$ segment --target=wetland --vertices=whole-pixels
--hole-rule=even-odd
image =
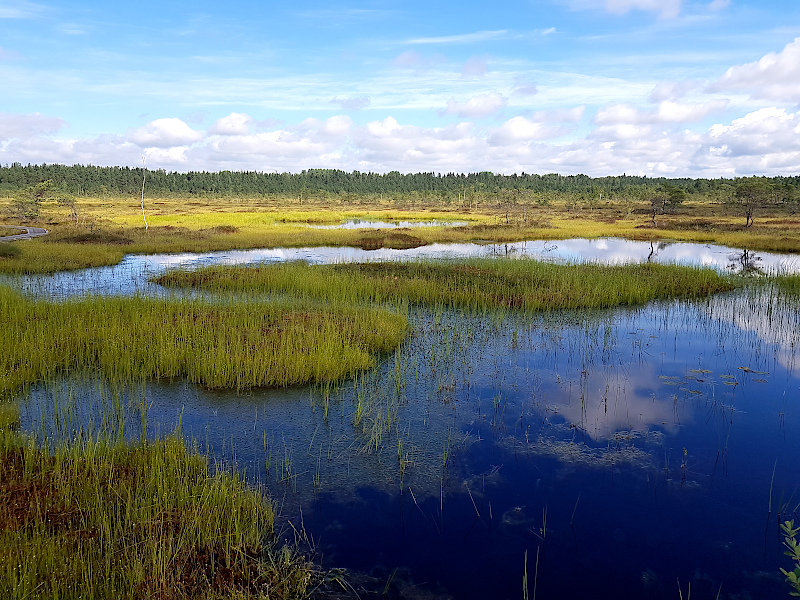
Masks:
[[[800,319],[796,256],[699,243],[532,237],[522,240],[432,241],[405,249],[302,245],[124,256],[114,264],[51,274],[6,275],[0,295],[4,335],[2,429],[7,456],[26,456],[13,470],[18,498],[52,498],[54,493],[30,491],[72,486],[78,472],[88,480],[119,483],[108,494],[169,498],[166,511],[131,502],[127,521],[88,520],[93,505],[114,505],[114,499],[60,501],[43,510],[43,523],[4,529],[7,541],[23,529],[65,536],[38,546],[40,553],[91,552],[108,557],[103,577],[113,580],[121,561],[161,569],[130,588],[129,597],[195,595],[205,580],[220,583],[207,597],[249,593],[265,597],[516,598],[675,598],[679,597],[734,599],[788,597],[780,524],[800,511],[800,406],[800,376],[796,364]],[[53,562],[4,576],[4,588],[19,598],[40,594]],[[164,559],[124,552],[149,545],[166,531],[175,545]],[[191,504],[210,493],[192,486],[206,470],[219,479],[214,503]],[[185,524],[212,520],[224,515],[211,541]],[[75,465],[76,451],[93,457],[92,468]],[[97,584],[95,596],[114,595],[119,588]],[[192,477],[151,465],[177,464]],[[153,486],[160,480],[177,482],[182,491]],[[87,573],[62,573],[85,585]]]

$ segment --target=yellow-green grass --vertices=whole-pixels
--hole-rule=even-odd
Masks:
[[[800,296],[800,275],[779,275],[769,279],[769,281],[773,281],[778,287],[778,288],[792,296]]]
[[[445,243],[477,241],[506,242],[536,239],[619,237],[640,240],[668,240],[713,243],[756,250],[800,252],[800,219],[793,218],[789,208],[773,208],[756,213],[754,226],[746,228],[735,207],[700,198],[687,202],[669,215],[658,215],[655,228],[647,204],[629,199],[593,204],[593,208],[580,209],[560,198],[550,203],[507,206],[484,200],[475,205],[467,202],[447,209],[440,205],[415,203],[413,210],[398,208],[398,202],[381,202],[373,196],[354,206],[335,199],[321,199],[299,205],[296,198],[144,199],[149,228],[145,229],[139,201],[129,198],[80,198],[77,204],[78,224],[61,208],[47,206],[40,224],[51,230],[51,235],[17,244],[21,251],[18,256],[0,257],[0,273],[40,273],[117,263],[125,253],[194,252],[265,247],[321,246],[404,247],[440,242]],[[468,227],[416,228],[403,232],[307,229],[306,224],[332,224],[354,218],[389,221],[468,220]]]
[[[234,299],[215,302],[182,299],[94,298],[56,302],[29,299],[6,287],[0,289],[0,396],[9,396],[26,385],[62,374],[98,373],[111,382],[121,383],[151,378],[180,376],[209,387],[242,390],[259,386],[280,386],[337,380],[374,365],[377,354],[393,349],[405,335],[406,317],[385,310],[339,306],[323,307],[299,303],[281,304]]]
[[[271,542],[274,514],[271,504],[256,490],[248,489],[236,474],[220,469],[210,476],[208,461],[195,450],[187,450],[179,438],[172,437],[154,442],[130,445],[120,441],[97,440],[80,442],[48,452],[16,432],[4,428],[0,430],[0,597],[10,600],[44,598],[105,600],[160,598],[233,598],[292,599],[306,597],[312,574],[311,565],[286,548],[278,550]]]
[[[284,293],[300,298],[340,302],[406,303],[458,307],[471,309],[516,308],[527,310],[544,310],[574,308],[598,308],[639,304],[655,299],[700,296],[733,289],[731,281],[711,270],[691,267],[649,264],[628,266],[560,265],[525,259],[473,259],[464,261],[391,262],[310,266],[301,262],[259,266],[213,266],[190,271],[176,269],[153,280],[164,286],[200,288],[217,292]]]

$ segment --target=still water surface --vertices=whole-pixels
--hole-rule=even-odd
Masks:
[[[128,255],[117,265],[41,276],[0,278],[30,293],[61,297],[85,294],[160,294],[164,289],[147,281],[171,268],[193,268],[213,264],[241,264],[270,263],[300,260],[314,264],[398,260],[451,259],[478,257],[504,257],[527,258],[565,263],[599,262],[605,264],[624,264],[650,262],[701,266],[729,272],[753,271],[767,273],[800,273],[800,255],[750,251],[716,245],[679,242],[640,242],[617,238],[577,239],[550,241],[537,240],[498,244],[459,243],[433,244],[405,250],[385,248],[371,250],[349,247],[319,247],[275,248],[199,253]]]
[[[522,598],[526,551],[530,597],[546,599],[678,599],[678,583],[696,599],[788,598],[778,567],[789,567],[778,532],[778,517],[792,517],[800,504],[800,377],[795,360],[800,334],[800,308],[764,287],[697,301],[658,302],[636,309],[555,312],[525,316],[510,313],[469,316],[455,311],[415,311],[410,314],[411,333],[403,345],[373,371],[328,389],[257,390],[245,395],[209,391],[181,381],[151,383],[121,393],[129,435],[139,435],[142,422],[135,410],[145,393],[148,431],[170,432],[180,423],[183,434],[265,486],[276,500],[287,534],[304,527],[325,567],[344,567],[374,577],[380,590],[390,578],[392,593],[409,598]],[[114,417],[116,396],[97,383],[68,381],[34,390],[23,414],[24,426],[35,432],[53,426],[45,408],[56,403],[79,423]],[[145,274],[167,267],[167,262],[153,262]],[[104,290],[129,291],[120,281]],[[284,251],[289,259],[311,250]],[[554,243],[567,253],[571,241]],[[223,253],[232,262],[239,253]],[[310,260],[334,260],[323,254]]]

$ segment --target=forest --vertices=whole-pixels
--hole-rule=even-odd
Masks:
[[[609,199],[640,196],[643,190],[669,187],[678,189],[688,195],[702,195],[711,199],[723,200],[732,196],[740,179],[722,178],[714,179],[666,178],[626,175],[593,178],[586,175],[532,174],[527,173],[502,175],[489,172],[436,174],[432,172],[404,174],[394,171],[385,174],[340,171],[333,169],[310,169],[297,173],[274,173],[250,171],[182,172],[137,168],[47,164],[37,165],[15,163],[0,166],[0,194],[9,195],[48,180],[54,189],[65,194],[81,196],[139,196],[145,180],[147,193],[162,196],[249,196],[294,195],[304,197],[334,195],[338,197],[407,194],[417,194],[423,199],[445,203],[477,195],[498,194],[519,194],[540,202],[547,202],[543,195],[581,199]],[[795,202],[800,196],[800,176],[757,178],[769,187],[774,200],[778,202]]]

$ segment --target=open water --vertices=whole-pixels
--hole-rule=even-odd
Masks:
[[[355,580],[402,598],[522,598],[526,569],[528,598],[549,599],[665,599],[686,598],[691,583],[691,599],[771,599],[787,597],[789,589],[778,569],[791,567],[783,552],[778,523],[800,511],[800,376],[795,359],[800,335],[800,306],[765,286],[694,301],[655,302],[643,307],[596,311],[561,311],[525,316],[507,312],[468,316],[456,311],[412,311],[409,338],[374,370],[337,386],[254,391],[245,395],[206,390],[182,381],[151,382],[116,395],[97,382],[66,381],[34,389],[23,410],[23,426],[54,435],[48,407],[59,406],[80,426],[115,418],[120,405],[128,434],[141,434],[143,405],[150,435],[176,429],[269,491],[281,511],[282,534],[291,541],[298,530],[310,539],[323,566],[349,568]],[[18,284],[35,293],[61,296],[82,293],[152,293],[146,278],[172,265],[304,259],[313,262],[363,260],[362,250],[306,248],[178,256],[130,257],[117,267],[22,281]],[[568,261],[690,260],[725,270],[742,268],[742,251],[697,245],[635,246],[621,240],[569,241],[448,248],[446,256],[522,254]],[[796,271],[796,257],[761,254],[746,256],[747,269]],[[370,258],[424,257],[439,249],[369,253]]]

